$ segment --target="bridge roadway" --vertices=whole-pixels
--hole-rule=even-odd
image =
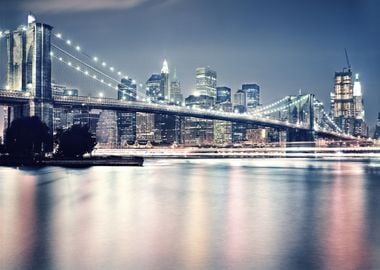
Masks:
[[[54,107],[67,107],[73,109],[97,109],[130,112],[138,112],[162,114],[173,115],[188,117],[192,117],[204,119],[226,121],[244,123],[285,130],[290,129],[295,129],[301,131],[309,131],[309,126],[291,123],[274,119],[267,117],[258,117],[248,114],[244,114],[203,109],[194,109],[178,106],[171,106],[160,104],[132,101],[119,100],[110,98],[106,98],[83,96],[64,96],[54,95],[52,101]],[[0,90],[0,104],[5,105],[24,104],[33,101],[34,97],[28,92]],[[327,130],[317,129],[315,132],[317,136],[332,137],[347,140],[357,139],[355,137]]]

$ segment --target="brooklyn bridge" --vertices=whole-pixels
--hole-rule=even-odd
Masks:
[[[38,22],[33,17],[28,20],[28,26],[21,27],[14,31],[7,31],[0,34],[0,38],[7,41],[7,64],[1,68],[6,69],[7,77],[7,85],[0,90],[0,104],[8,108],[6,117],[8,124],[15,118],[26,116],[38,116],[47,124],[50,129],[54,130],[53,116],[55,110],[60,109],[87,111],[94,109],[126,113],[136,112],[187,117],[210,120],[216,120],[250,125],[260,128],[270,128],[287,133],[287,141],[313,141],[319,138],[327,138],[333,140],[360,140],[352,136],[344,133],[334,122],[324,110],[323,105],[313,93],[300,94],[287,96],[279,100],[261,107],[249,112],[225,111],[218,109],[207,109],[187,105],[183,103],[155,102],[148,97],[146,92],[140,90],[133,93],[119,89],[120,81],[125,75],[111,67],[106,67],[106,62],[102,62],[86,53],[81,47],[72,45],[72,41],[64,39],[60,33],[55,33],[52,26]],[[89,95],[57,95],[52,89],[52,70],[57,65],[64,66],[67,70],[72,70],[87,80],[95,82],[105,90],[110,89],[117,92],[123,91],[122,95],[118,94],[118,98],[113,98],[98,94],[99,87]],[[19,51],[22,55],[15,55],[17,46],[21,47]],[[65,83],[70,83],[71,78],[67,76]],[[78,55],[84,56],[80,59]]]

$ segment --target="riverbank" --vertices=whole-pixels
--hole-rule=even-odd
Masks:
[[[4,156],[0,158],[0,166],[19,167],[27,166],[34,167],[54,166],[76,168],[81,168],[95,166],[143,166],[144,161],[144,157],[130,156],[100,156],[77,159],[52,158],[38,159],[25,159],[15,158]]]

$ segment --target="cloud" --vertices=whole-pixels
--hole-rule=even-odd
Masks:
[[[160,2],[162,3],[174,1],[172,0],[110,0],[29,0],[25,5],[26,8],[35,12],[49,12],[53,13],[62,12],[74,12],[89,11],[106,10],[129,9],[150,2]]]

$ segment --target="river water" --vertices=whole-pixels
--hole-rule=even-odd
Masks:
[[[211,159],[207,160],[146,160],[144,167],[96,167],[85,169],[69,169],[50,167],[36,170],[24,169],[0,168],[0,269],[222,269],[380,269],[380,170],[379,163],[367,161],[336,161],[305,159]]]

